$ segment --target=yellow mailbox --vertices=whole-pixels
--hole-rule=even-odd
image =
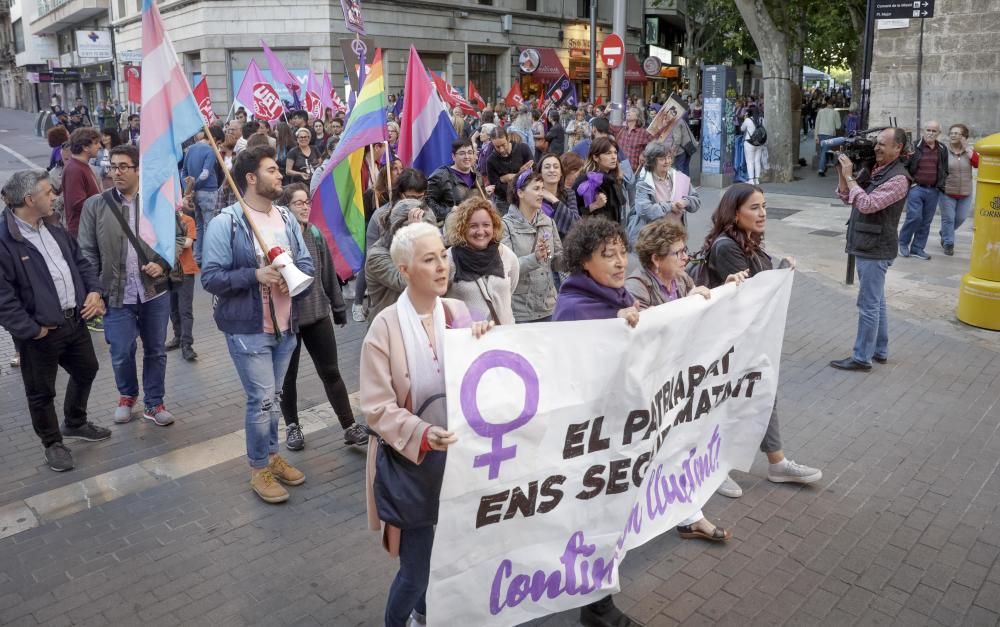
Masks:
[[[982,328],[1000,331],[1000,133],[985,138],[976,143],[975,148],[980,156],[974,208],[973,206],[974,231],[970,267],[970,271],[962,277],[957,308],[957,316],[962,322]]]

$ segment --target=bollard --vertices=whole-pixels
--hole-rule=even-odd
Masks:
[[[1000,133],[981,139],[974,147],[980,155],[978,176],[972,213],[974,221],[973,242],[969,272],[962,277],[956,313],[959,320],[973,326],[1000,331]]]

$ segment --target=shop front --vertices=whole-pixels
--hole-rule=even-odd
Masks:
[[[92,111],[97,109],[106,98],[112,98],[113,94],[112,84],[114,68],[112,60],[103,62],[91,64],[79,67],[80,79],[83,88],[81,92],[85,101]]]
[[[567,73],[556,51],[551,48],[522,48],[518,60],[521,75],[520,80],[521,91],[525,100],[542,96],[549,85]]]

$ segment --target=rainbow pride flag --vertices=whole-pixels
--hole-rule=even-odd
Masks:
[[[365,146],[387,142],[383,70],[381,52],[377,50],[369,72],[347,121],[339,143],[324,172],[320,183],[312,197],[310,219],[324,235],[329,245],[338,276],[346,280],[361,270],[365,252],[365,220],[362,196],[364,191],[361,178]]]

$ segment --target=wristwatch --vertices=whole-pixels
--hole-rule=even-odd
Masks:
[[[851,176],[845,178],[848,183],[852,182],[856,182],[856,181],[855,177]]]

